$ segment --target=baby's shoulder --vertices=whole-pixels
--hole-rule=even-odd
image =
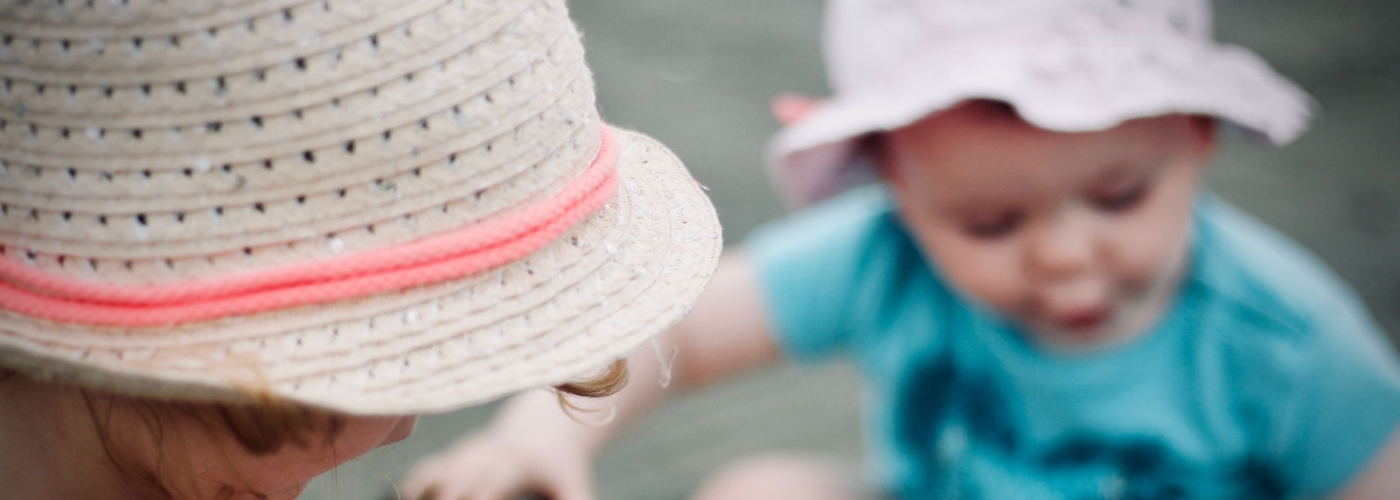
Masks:
[[[750,239],[758,238],[779,237],[786,239],[800,238],[827,242],[840,239],[866,239],[880,235],[893,220],[894,202],[887,190],[882,185],[871,185],[854,189],[816,205],[811,206],[760,227]]]
[[[829,200],[760,227],[747,237],[744,244],[746,252],[754,256],[760,267],[790,267],[800,271],[847,272],[853,277],[897,273],[912,265],[920,265],[914,246],[898,221],[892,198],[882,186],[873,185],[855,189]]]
[[[1236,353],[1236,361],[1251,364],[1250,371],[1312,372],[1337,360],[1324,359],[1364,352],[1389,353],[1384,337],[1357,294],[1321,260],[1283,234],[1221,200],[1207,197],[1198,206],[1192,289],[1200,296],[1195,314],[1209,336],[1219,340],[1227,351]]]

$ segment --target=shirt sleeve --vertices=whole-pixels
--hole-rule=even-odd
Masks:
[[[1293,498],[1326,498],[1349,485],[1374,459],[1400,421],[1400,370],[1395,353],[1355,292],[1318,259],[1285,236],[1221,200],[1206,195],[1198,204],[1196,276],[1229,303],[1219,328],[1210,330],[1230,346],[1230,364],[1235,364],[1229,388],[1242,398],[1233,410],[1251,436],[1255,460],[1270,474],[1269,480]]]
[[[1328,330],[1319,332],[1304,347],[1304,366],[1295,380],[1295,397],[1282,397],[1280,402],[1288,406],[1279,413],[1287,430],[1279,443],[1284,452],[1281,462],[1284,475],[1302,498],[1313,498],[1336,493],[1356,479],[1376,456],[1400,422],[1400,371],[1392,350],[1367,314],[1359,311],[1352,314],[1336,311],[1342,317],[1327,326]]]
[[[860,299],[861,290],[881,289],[878,273],[872,273],[872,247],[877,246],[881,227],[889,216],[889,199],[877,188],[865,188],[761,228],[745,241],[744,250],[755,265],[763,298],[779,346],[786,355],[798,360],[815,360],[849,348],[853,332],[863,316],[859,310],[870,301]]]

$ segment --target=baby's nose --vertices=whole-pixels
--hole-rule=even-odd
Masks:
[[[1042,312],[1052,315],[1062,315],[1091,310],[1097,310],[1105,307],[1109,300],[1107,283],[1102,280],[1089,277],[1080,277],[1069,281],[1048,285],[1037,291],[1038,304]]]
[[[1025,253],[1028,269],[1039,278],[1050,281],[1057,281],[1075,276],[1092,268],[1096,254],[1096,246],[1093,228],[1087,217],[1074,213],[1073,209],[1061,210],[1052,217],[1030,228]]]

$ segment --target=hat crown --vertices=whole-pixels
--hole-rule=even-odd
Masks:
[[[1210,36],[1209,0],[833,0],[828,7],[825,24],[824,49],[829,82],[839,94],[885,78],[911,59],[931,51],[957,51],[960,45],[971,43],[1014,43],[1025,40],[1026,27],[1060,23],[1067,32],[1103,29],[1086,25],[1086,19],[1114,24],[1132,23],[1136,29],[1147,31],[1168,31],[1195,40],[1208,40]]]
[[[188,280],[396,245],[494,216],[559,189],[593,160],[599,146],[592,80],[583,60],[581,43],[562,0],[224,0],[35,0],[6,2],[0,20],[0,200],[0,242],[7,258],[22,260],[57,274],[112,283],[145,283]]]
[[[700,188],[666,147],[640,134],[601,123],[580,38],[561,0],[0,0],[0,366],[29,375],[117,393],[172,399],[261,402],[268,396],[346,413],[401,414],[448,410],[535,386],[556,384],[616,359],[681,316],[713,270],[720,247],[718,220]]]

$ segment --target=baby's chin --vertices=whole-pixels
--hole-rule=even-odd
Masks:
[[[1112,320],[1108,320],[1097,326],[1074,328],[1051,324],[1027,323],[1023,328],[1023,335],[1027,336],[1032,343],[1048,351],[1063,353],[1092,353],[1110,349],[1127,343],[1144,335],[1145,331],[1141,329],[1129,329]]]
[[[1022,334],[1035,345],[1056,353],[1089,353],[1098,352],[1120,346],[1139,338],[1148,331],[1143,325],[1128,321],[1127,315],[1120,309],[1115,311],[1075,318],[1058,318],[1054,321],[1039,318],[1022,321]]]
[[[1170,303],[1177,276],[1165,275],[1150,283],[1119,283],[1108,305],[1054,313],[1043,310],[1032,310],[1018,316],[1023,332],[1031,343],[1048,350],[1059,352],[1083,353],[1107,350],[1133,341],[1147,334],[1160,320]]]

